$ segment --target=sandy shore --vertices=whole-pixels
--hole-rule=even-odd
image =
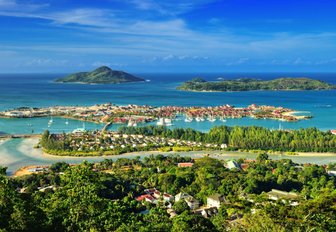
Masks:
[[[291,111],[287,112],[284,112],[283,115],[285,116],[289,116],[294,117],[298,120],[308,119],[307,118],[307,116],[301,115],[295,115],[297,114],[304,113],[308,113],[305,111]]]
[[[50,166],[48,165],[29,165],[31,166],[26,166],[21,168],[15,172],[12,176],[15,177],[19,177],[21,176],[33,174],[34,173],[29,171],[30,169],[41,168],[47,168]]]
[[[331,152],[326,153],[310,152],[297,152],[298,156],[307,157],[336,157],[336,153],[329,153]]]
[[[0,145],[1,145],[10,139],[5,138],[2,138],[1,140],[0,138]]]

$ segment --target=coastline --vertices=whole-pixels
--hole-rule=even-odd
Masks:
[[[125,153],[120,155],[110,156],[99,156],[107,159],[110,158],[121,158],[125,155],[129,157],[130,156],[134,157],[138,156],[151,155],[156,155],[161,154],[166,155],[175,154],[175,152],[165,152],[154,151],[150,152],[139,152]],[[41,168],[47,168],[51,166],[52,165],[30,165],[26,166],[23,166],[14,172],[11,176],[12,177],[19,177],[32,174],[35,172],[31,172],[30,169]],[[187,154],[194,155],[194,158],[199,158],[207,156],[208,157],[215,158],[219,158],[227,156],[232,156],[233,159],[235,155],[236,156],[239,156],[245,153],[241,152],[230,152],[230,154],[222,154],[226,152],[220,152],[212,154],[207,153],[202,151],[203,154],[192,154],[195,152],[186,152]],[[309,152],[303,153],[305,152],[300,152],[294,157],[314,157],[318,156],[325,157],[336,157],[336,153],[319,153]],[[46,157],[59,158],[60,156],[47,154],[48,153],[43,152],[42,156]],[[282,157],[282,155],[274,154],[270,154],[270,158],[278,157]],[[62,158],[73,158],[75,157],[69,156],[61,156]],[[294,156],[289,155],[285,155],[284,154],[285,158],[290,158]],[[248,154],[255,155],[255,159],[257,155],[258,154],[251,153]],[[76,165],[76,164],[69,162],[70,165]],[[77,158],[81,158],[83,157],[79,157]],[[89,158],[91,157],[86,157]]]

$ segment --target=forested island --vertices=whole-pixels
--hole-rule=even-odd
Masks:
[[[121,71],[112,70],[112,69],[106,66],[103,66],[98,68],[91,72],[81,72],[69,75],[69,76],[62,78],[56,80],[55,82],[64,83],[74,83],[95,84],[115,84],[131,82],[140,82],[145,81],[144,79],[137,77],[134,76],[128,73]]]
[[[325,90],[336,89],[336,85],[334,85],[321,81],[308,78],[280,78],[272,80],[264,80],[248,78],[244,78],[233,80],[211,81],[207,81],[201,78],[195,78],[191,80],[186,82],[181,85],[177,87],[177,89],[187,91],[202,91],[207,92],[216,91],[220,92],[233,91],[242,91],[265,90],[274,90],[272,91],[281,90],[283,91],[288,90]]]
[[[86,131],[79,134],[75,133],[65,134],[51,134],[47,130],[42,136],[40,143],[45,153],[54,155],[65,156],[93,156],[116,155],[124,153],[145,151],[178,152],[220,150],[236,151],[240,150],[253,152],[256,150],[261,150],[269,153],[280,152],[287,154],[296,154],[296,152],[336,152],[336,136],[329,132],[324,132],[314,128],[287,131],[283,130],[270,130],[265,128],[253,126],[251,127],[235,127],[221,126],[212,128],[208,133],[205,133],[191,129],[171,129],[161,126],[148,126],[144,127],[121,127],[118,132],[101,131]]]
[[[256,161],[242,159],[227,161],[222,161],[206,157],[194,160],[187,157],[157,155],[143,158],[110,160],[92,164],[87,162],[74,166],[64,163],[56,163],[33,174],[14,178],[5,177],[6,168],[0,168],[0,231],[111,231],[124,232],[139,231],[184,232],[267,231],[274,232],[297,231],[336,231],[336,180],[332,173],[336,166],[332,164],[325,166],[297,164],[288,159],[276,161],[270,159],[264,154],[259,154]]]

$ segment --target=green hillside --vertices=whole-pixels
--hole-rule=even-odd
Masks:
[[[98,68],[91,72],[81,72],[73,74],[70,75],[63,78],[57,79],[56,82],[67,83],[76,83],[98,84],[114,84],[130,82],[135,82],[144,81],[144,79],[136,77],[128,73],[121,71],[117,71],[113,70],[108,67],[104,66]]]
[[[272,80],[263,80],[246,78],[233,80],[213,81],[209,82],[204,80],[200,78],[196,78],[182,84],[178,89],[188,91],[241,91],[264,90],[322,90],[335,89],[336,86],[325,82],[308,78],[280,78]]]

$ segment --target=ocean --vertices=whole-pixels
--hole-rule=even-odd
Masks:
[[[173,122],[173,127],[190,127],[202,131],[207,131],[215,125],[227,125],[231,126],[238,125],[256,125],[275,129],[280,126],[285,129],[294,129],[310,127],[316,127],[323,130],[336,129],[336,91],[267,91],[207,93],[195,92],[185,92],[176,90],[176,86],[182,82],[195,77],[202,77],[208,80],[215,80],[219,78],[233,79],[239,77],[251,77],[263,79],[271,79],[279,77],[299,77],[304,76],[322,80],[336,84],[335,74],[326,73],[246,73],[192,74],[137,74],[150,82],[113,85],[55,84],[53,80],[65,74],[0,74],[0,111],[23,106],[36,107],[42,107],[58,105],[90,105],[109,102],[121,105],[133,104],[158,106],[167,105],[190,106],[211,106],[227,104],[238,106],[247,106],[251,104],[282,106],[301,111],[306,111],[313,116],[313,119],[296,122],[281,122],[273,120],[258,120],[246,118],[240,119],[227,119],[226,123],[218,121],[212,123],[208,121],[187,123],[181,118]],[[40,149],[32,149],[37,142],[37,139],[12,139],[10,140],[0,140],[0,165],[8,167],[8,175],[12,174],[21,167],[29,165],[48,165],[60,161],[65,161],[71,163],[79,163],[85,160],[92,162],[103,160],[107,157],[45,157]],[[67,125],[65,119],[59,118],[53,118],[53,124],[48,128],[49,118],[33,118],[31,119],[0,119],[0,134],[3,132],[13,134],[32,133],[40,133],[47,129],[53,132],[68,132],[83,126],[88,129],[101,129],[103,124],[85,123],[75,120],[69,120]],[[271,156],[275,159],[290,158],[299,163],[311,163],[324,164],[335,161],[335,156],[311,157],[295,157]],[[223,159],[236,158],[255,158],[253,154],[234,154],[226,153],[218,157]],[[202,154],[187,153],[182,155],[201,158]],[[116,130],[119,125],[113,125],[111,129]],[[134,157],[134,155],[122,155],[128,158]],[[119,155],[112,158],[119,158]]]
[[[304,111],[313,116],[312,120],[305,120],[297,122],[281,122],[274,120],[257,120],[248,118],[238,119],[229,119],[225,122],[196,122],[186,123],[182,120],[174,121],[173,127],[189,127],[206,132],[215,125],[255,125],[275,129],[281,127],[285,129],[294,129],[312,127],[316,127],[322,130],[336,129],[336,90],[320,91],[262,91],[240,92],[213,92],[209,93],[199,92],[186,92],[176,90],[176,86],[185,81],[197,77],[201,77],[207,80],[215,80],[219,78],[232,79],[240,77],[246,77],[264,79],[272,79],[280,77],[308,77],[336,84],[336,74],[332,73],[210,73],[166,74],[140,73],[136,75],[148,80],[148,82],[111,85],[60,84],[52,81],[65,75],[63,74],[0,74],[0,111],[23,106],[34,107],[41,107],[59,105],[91,105],[109,102],[120,105],[134,104],[159,106],[166,105],[191,106],[211,106],[228,104],[240,107],[244,107],[254,103],[260,105],[284,106],[299,111]],[[40,133],[47,129],[53,132],[68,132],[83,125],[82,121],[70,120],[68,125],[64,119],[54,118],[54,123],[48,128],[48,118],[35,118],[33,119],[0,119],[0,132],[11,133]],[[103,125],[91,123],[85,123],[86,129],[100,129]],[[116,130],[119,125],[113,125],[111,129]]]

